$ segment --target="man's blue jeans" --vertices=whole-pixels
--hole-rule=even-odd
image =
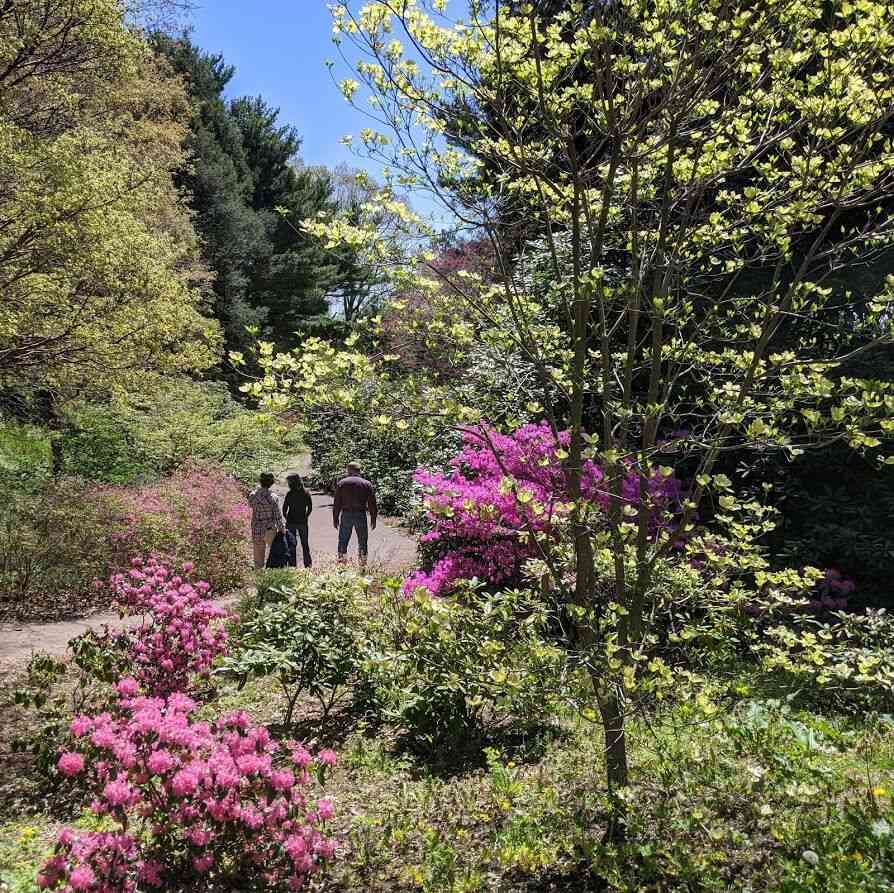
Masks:
[[[356,530],[360,563],[365,564],[368,552],[368,524],[366,512],[350,512],[344,511],[340,513],[338,539],[338,553],[341,560],[346,556],[352,532]]]

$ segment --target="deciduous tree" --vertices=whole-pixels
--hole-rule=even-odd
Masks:
[[[849,375],[847,362],[891,341],[891,280],[865,298],[847,289],[848,273],[886,250],[894,233],[894,158],[891,123],[894,106],[894,12],[883,2],[808,4],[795,0],[588,3],[572,0],[544,14],[537,3],[469,3],[463,22],[445,18],[446,0],[386,0],[357,4],[346,0],[335,5],[335,32],[363,56],[342,90],[351,102],[367,92],[382,129],[361,135],[369,152],[386,158],[397,181],[437,189],[457,217],[486,235],[495,250],[496,281],[470,275],[450,284],[456,303],[476,314],[477,327],[455,334],[470,343],[486,338],[517,351],[535,367],[542,391],[541,409],[555,431],[568,426],[569,440],[563,457],[570,495],[570,568],[543,555],[573,621],[572,644],[591,676],[605,734],[607,781],[615,793],[628,784],[625,718],[649,679],[685,681],[653,653],[659,567],[700,554],[732,617],[757,601],[768,614],[811,581],[811,573],[769,573],[755,541],[773,525],[766,509],[716,466],[732,450],[794,453],[840,439],[872,455],[893,423],[894,384]],[[375,359],[342,358],[320,349],[312,359],[268,355],[266,388],[281,402],[292,387],[308,394],[306,371],[337,393],[376,369]],[[647,483],[674,462],[693,480],[679,517],[655,526]],[[377,232],[346,219],[307,223],[307,230],[392,258]],[[603,468],[607,511],[597,513],[580,488],[587,459]],[[527,214],[542,222],[542,240],[520,248],[511,222]],[[416,410],[474,420],[474,409],[432,399],[433,390]],[[695,524],[710,511],[713,529],[726,534],[722,549],[707,542]],[[621,491],[632,472],[640,479],[640,506],[631,506]],[[836,335],[856,328],[862,333],[857,348]],[[436,270],[429,268],[419,287],[441,286]]]
[[[178,83],[159,70],[142,40],[124,26],[122,6],[114,1],[28,0],[0,7],[0,371],[3,386],[19,390],[38,385],[49,392],[95,389],[126,383],[127,375],[145,370],[198,370],[215,363],[220,346],[217,325],[206,317],[193,229],[172,181],[172,172],[182,161],[184,97]]]

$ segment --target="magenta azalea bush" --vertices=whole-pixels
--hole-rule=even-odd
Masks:
[[[219,592],[230,591],[244,584],[247,565],[246,541],[249,533],[250,513],[242,487],[232,476],[222,470],[188,465],[175,474],[157,483],[139,488],[104,488],[104,493],[113,496],[122,508],[112,540],[119,558],[118,565],[124,564],[123,556],[154,552],[172,563],[192,562],[200,576]]]
[[[414,478],[426,492],[425,507],[431,529],[420,540],[439,554],[429,570],[415,571],[404,583],[403,591],[408,595],[421,587],[434,595],[445,595],[461,580],[475,577],[498,586],[517,580],[525,560],[538,556],[540,547],[528,533],[550,536],[556,529],[557,522],[567,517],[568,483],[560,454],[569,445],[569,434],[563,431],[556,437],[546,423],[524,425],[509,436],[490,430],[464,432],[463,450],[450,461],[451,472],[444,474],[419,468]],[[681,484],[675,477],[656,474],[647,479],[648,504],[641,506],[639,477],[632,469],[622,483],[622,501],[636,510],[648,510],[656,526],[678,507]],[[584,461],[581,487],[584,498],[605,510],[611,498],[604,484],[604,473],[593,461]]]
[[[118,699],[108,710],[94,716],[76,716],[71,723],[72,746],[58,758],[58,771],[86,788],[92,796],[91,811],[110,820],[115,830],[79,834],[67,828],[59,835],[55,852],[39,872],[38,887],[56,891],[100,890],[112,893],[150,889],[169,890],[202,883],[234,889],[298,889],[336,853],[336,843],[324,830],[334,812],[331,800],[311,798],[312,768],[322,772],[336,761],[333,751],[321,751],[316,757],[294,741],[280,747],[263,727],[254,726],[244,713],[235,713],[211,723],[195,719],[196,702],[178,692],[164,698],[143,696],[137,679],[127,677],[118,683]]]
[[[203,580],[193,581],[191,577],[195,569],[191,562],[184,564],[181,572],[175,572],[156,557],[132,559],[130,571],[113,574],[107,585],[113,596],[113,603],[124,615],[139,616],[140,624],[114,636],[117,648],[124,653],[125,663],[140,689],[153,696],[165,696],[180,691],[188,691],[196,679],[208,679],[214,659],[226,652],[227,634],[221,622],[227,612],[214,603],[210,584]]]

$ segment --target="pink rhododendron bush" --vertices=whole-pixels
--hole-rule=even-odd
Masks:
[[[197,717],[197,702],[185,693],[208,675],[215,659],[227,651],[227,635],[220,622],[226,613],[213,602],[209,583],[193,579],[190,563],[177,572],[157,558],[134,559],[128,571],[112,575],[107,585],[123,614],[139,615],[141,623],[122,632],[104,634],[119,666],[127,669],[109,698],[71,720],[63,749],[55,764],[57,773],[88,798],[92,812],[106,821],[107,831],[80,833],[65,829],[37,879],[39,887],[66,891],[101,890],[110,893],[154,889],[298,889],[335,854],[335,842],[323,832],[334,808],[329,800],[312,795],[313,786],[325,782],[325,769],[337,762],[334,752],[322,749],[315,757],[299,743],[274,741],[265,727],[254,726],[244,712],[206,721]]]
[[[208,581],[193,579],[194,566],[188,561],[178,573],[154,556],[148,559],[134,558],[128,571],[113,574],[106,585],[112,594],[114,604],[123,615],[139,616],[140,624],[113,635],[117,648],[123,654],[125,665],[143,691],[154,696],[165,696],[177,691],[188,691],[196,679],[207,679],[215,658],[226,652],[227,634],[221,622],[227,612],[216,604]]]
[[[274,742],[265,728],[252,725],[245,713],[236,713],[212,722],[197,721],[195,702],[179,692],[162,699],[141,695],[138,680],[128,677],[118,683],[118,699],[108,710],[93,716],[76,716],[71,723],[72,746],[58,758],[58,771],[89,791],[92,812],[109,820],[114,831],[79,833],[65,829],[59,836],[54,855],[45,863],[37,880],[41,889],[98,890],[114,893],[148,889],[171,890],[198,885],[227,889],[301,889],[307,879],[335,855],[336,843],[325,832],[326,821],[334,815],[331,801],[311,796],[314,768],[322,780],[325,768],[336,760],[332,751],[322,751],[314,758],[301,744]]]
[[[136,554],[155,553],[174,563],[193,562],[200,576],[218,591],[227,592],[244,584],[247,565],[246,543],[249,529],[250,513],[241,485],[223,470],[189,466],[160,482],[137,489],[118,488],[111,491],[123,507],[122,516],[112,538],[117,554],[122,557]]]
[[[554,540],[569,511],[568,482],[563,462],[570,435],[561,431],[557,438],[546,423],[524,425],[509,436],[491,430],[466,431],[462,451],[451,460],[449,474],[419,469],[414,478],[426,492],[425,507],[431,529],[420,540],[434,558],[429,569],[415,572],[403,584],[407,596],[422,587],[437,596],[449,593],[460,580],[476,578],[498,586],[518,581],[525,561],[542,556],[544,547]],[[640,500],[640,477],[632,470],[622,483],[621,498],[634,519],[640,510],[649,511],[655,527],[669,520],[678,505],[681,485],[673,475],[654,474],[646,482],[646,502]],[[581,482],[582,496],[601,510],[608,508],[610,499],[601,469],[590,460],[585,460]]]

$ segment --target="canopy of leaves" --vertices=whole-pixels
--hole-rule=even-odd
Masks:
[[[23,390],[36,383],[57,390],[95,389],[147,369],[175,371],[205,369],[217,360],[220,344],[217,324],[205,317],[195,237],[170,175],[182,162],[184,98],[180,85],[160,71],[142,41],[124,26],[121,5],[113,0],[59,3],[52,0],[29,0],[0,7],[0,376],[4,385]]]

